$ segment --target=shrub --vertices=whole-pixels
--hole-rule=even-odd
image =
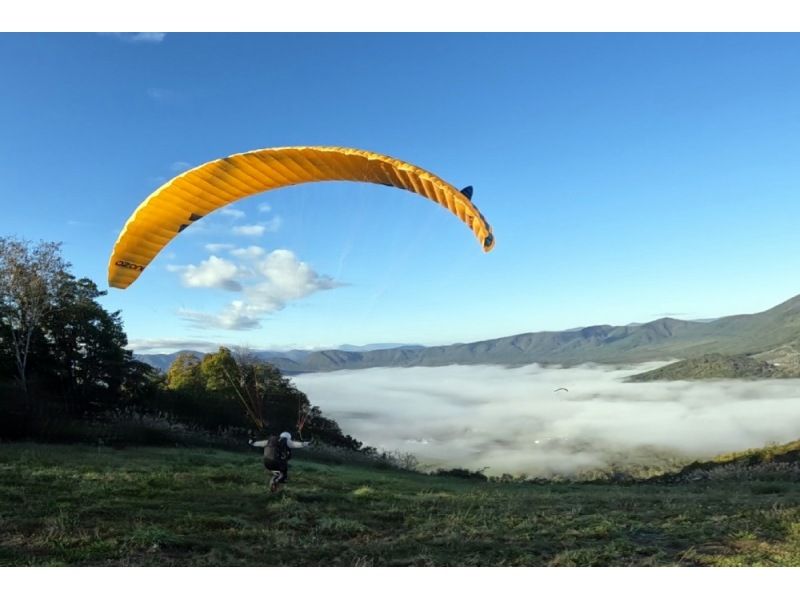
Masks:
[[[452,469],[439,469],[432,473],[434,475],[452,477],[484,481],[488,481],[487,476],[483,473],[486,468],[479,470],[472,471],[464,468],[454,468]]]

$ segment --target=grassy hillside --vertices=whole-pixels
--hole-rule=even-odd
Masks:
[[[259,454],[203,450],[142,448],[119,450],[73,446],[0,444],[0,565],[646,565],[800,565],[800,485],[787,480],[715,480],[698,483],[653,484],[493,483],[298,460],[292,470],[290,484],[280,495],[267,494]]]
[[[759,379],[785,377],[784,371],[772,364],[765,361],[741,355],[729,356],[717,354],[713,354],[695,358],[687,359],[630,377],[629,381],[638,382],[709,379],[722,378]]]
[[[800,439],[786,444],[775,444],[760,448],[720,455],[708,461],[702,462],[695,462],[684,467],[679,472],[659,477],[668,480],[732,479],[751,478],[757,476],[762,479],[788,479],[793,478],[800,482]]]
[[[786,444],[777,444],[758,449],[751,449],[743,451],[720,455],[716,457],[710,462],[718,466],[731,464],[752,466],[773,463],[796,463],[800,462],[800,439]]]

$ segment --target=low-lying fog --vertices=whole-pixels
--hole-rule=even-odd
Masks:
[[[791,380],[624,383],[623,378],[664,364],[649,364],[619,367],[589,365],[572,368],[461,366],[349,370],[295,376],[295,385],[349,434],[372,447],[416,455],[421,463],[433,467],[487,468],[489,475],[525,473],[531,475],[568,474],[608,464],[608,460],[655,451],[697,458],[800,438],[800,382]]]

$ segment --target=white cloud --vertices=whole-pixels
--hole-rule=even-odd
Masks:
[[[133,339],[127,344],[127,349],[140,354],[157,353],[169,353],[182,350],[190,350],[202,352],[213,352],[217,350],[221,343],[205,341],[206,340],[184,339],[158,338],[149,338],[147,339]]]
[[[241,291],[243,287],[236,279],[246,273],[239,266],[227,260],[212,255],[198,265],[177,266],[168,264],[167,270],[171,272],[180,272],[184,286],[192,288],[214,288],[232,291]]]
[[[234,235],[245,236],[261,236],[265,232],[266,228],[262,225],[244,225],[240,226],[237,226],[233,228]]]
[[[266,296],[274,299],[281,303],[306,296],[319,290],[325,290],[334,288],[339,285],[330,277],[317,275],[307,263],[300,262],[290,250],[280,249],[269,253],[265,259],[259,262],[256,267],[262,273],[265,278],[263,282],[249,289],[250,294],[257,296]]]
[[[250,330],[260,328],[260,314],[253,315],[246,313],[249,311],[244,303],[240,301],[233,302],[219,314],[209,314],[192,310],[182,309],[178,312],[181,317],[191,323],[197,328],[210,329],[241,330]]]
[[[128,43],[146,43],[157,44],[162,42],[166,36],[166,33],[156,32],[127,32],[123,33],[107,33],[101,35],[106,35],[111,36]]]
[[[318,274],[307,263],[299,261],[290,250],[281,249],[268,253],[256,245],[231,251],[233,256],[247,261],[247,264],[237,264],[213,255],[198,266],[167,267],[172,271],[180,272],[185,286],[204,288],[221,288],[241,292],[241,298],[233,301],[218,314],[211,314],[183,309],[179,315],[201,328],[220,328],[234,330],[246,330],[260,327],[260,322],[265,316],[284,309],[288,303],[302,299],[320,291],[332,289],[342,285],[330,277]]]
[[[236,245],[221,243],[211,243],[204,246],[206,250],[212,253],[219,253],[225,251],[229,251],[234,249]]]
[[[233,231],[235,235],[244,236],[260,236],[266,233],[271,233],[276,232],[279,230],[283,220],[278,216],[274,216],[270,220],[253,225],[245,225],[234,227]]]
[[[235,350],[240,350],[244,352],[265,351],[278,351],[283,352],[297,350],[309,351],[329,349],[332,347],[322,347],[314,345],[307,346],[285,345],[259,345],[255,346],[247,343],[243,345],[238,341],[223,337],[217,337],[212,341],[205,339],[205,333],[203,338],[148,338],[134,339],[129,342],[126,348],[138,354],[147,354],[170,353],[177,351],[188,350],[196,351],[205,353],[210,352],[215,352],[222,346]]]
[[[413,453],[432,467],[488,468],[489,474],[524,473],[532,475],[571,474],[616,462],[647,462],[655,452],[690,459],[704,459],[721,453],[794,440],[800,427],[800,390],[792,380],[624,383],[626,377],[661,364],[642,364],[622,367],[586,366],[571,368],[545,368],[535,365],[513,368],[494,366],[452,366],[433,368],[379,368],[302,375],[294,378],[297,387],[348,433],[371,446]],[[568,392],[553,392],[558,387],[568,387]]]
[[[245,212],[241,210],[230,208],[224,208],[219,211],[221,214],[236,220],[240,219],[245,217]]]
[[[266,232],[277,232],[280,228],[282,224],[282,220],[279,216],[275,216],[268,221],[261,223],[265,228]]]
[[[250,246],[246,248],[238,248],[230,250],[231,255],[241,258],[254,259],[262,256],[266,254],[266,252],[263,248],[256,246]]]
[[[271,211],[271,206],[267,204],[262,204],[258,206],[258,211],[262,213],[267,213]]]

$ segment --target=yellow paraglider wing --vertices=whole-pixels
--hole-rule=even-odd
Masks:
[[[469,227],[487,252],[493,248],[494,240],[490,226],[471,201],[471,187],[461,191],[429,172],[413,165],[381,154],[355,149],[331,147],[288,147],[257,150],[212,161],[185,172],[165,184],[144,200],[127,221],[115,244],[109,263],[109,286],[124,289],[134,282],[155,257],[175,236],[193,223],[217,209],[248,196],[286,186],[318,181],[348,181],[376,183],[408,190],[423,196],[445,207]]]

